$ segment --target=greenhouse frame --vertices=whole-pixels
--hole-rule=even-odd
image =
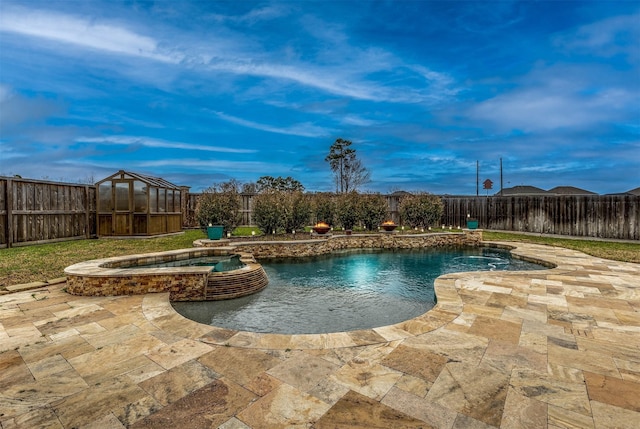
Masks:
[[[180,187],[163,179],[127,171],[120,171],[96,183],[97,197],[97,232],[99,236],[146,236],[173,233],[182,231],[182,213],[181,208],[183,195]]]

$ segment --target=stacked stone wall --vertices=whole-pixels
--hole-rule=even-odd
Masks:
[[[243,242],[235,243],[233,246],[251,254],[257,259],[284,257],[288,258],[299,257],[304,257],[327,254],[337,250],[350,249],[416,249],[426,247],[459,246],[478,246],[482,240],[482,234],[480,230],[461,233],[433,234],[418,235],[386,234],[375,234],[342,236],[328,236],[324,239],[320,239],[292,241],[279,241],[273,242],[265,241]]]
[[[67,275],[67,291],[73,295],[98,296],[130,295],[161,292],[170,292],[171,298],[176,297],[180,300],[194,300],[203,295],[203,288],[207,280],[207,274],[174,273],[170,274],[162,274],[142,273],[138,275],[127,275],[121,276],[104,274],[104,276],[87,276]]]

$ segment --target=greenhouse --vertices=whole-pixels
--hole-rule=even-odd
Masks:
[[[96,183],[98,205],[97,230],[99,236],[140,236],[164,234],[182,231],[182,222],[181,201],[182,195],[181,188],[163,179],[121,170],[120,171]]]

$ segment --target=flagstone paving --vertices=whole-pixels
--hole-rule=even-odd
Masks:
[[[109,297],[79,297],[66,294],[63,283],[0,296],[0,425],[2,429],[23,428],[299,428],[594,428],[640,428],[640,265],[594,258],[575,251],[533,244],[516,244],[515,254],[551,262],[556,268],[525,272],[487,272],[447,274],[436,282],[438,306],[421,317],[392,326],[352,332],[318,335],[274,335],[240,332],[203,325],[185,319],[171,309],[167,294]]]

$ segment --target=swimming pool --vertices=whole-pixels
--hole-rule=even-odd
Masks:
[[[433,285],[436,278],[446,273],[485,270],[526,270],[547,268],[540,265],[512,258],[507,250],[477,247],[448,247],[413,250],[358,250],[352,249],[323,256],[264,260],[260,261],[269,278],[269,286],[257,294],[231,300],[212,302],[178,302],[172,303],[177,312],[188,318],[199,322],[229,329],[268,333],[291,334],[312,334],[358,330],[394,324],[422,315],[436,304]]]

